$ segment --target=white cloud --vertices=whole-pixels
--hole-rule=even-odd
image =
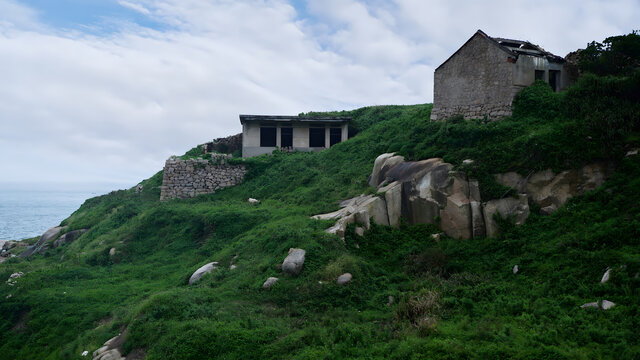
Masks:
[[[526,4],[503,1],[490,3],[402,0],[393,3],[349,0],[309,0],[306,12],[311,16],[302,18],[287,1],[119,0],[120,4],[167,25],[169,30],[156,30],[128,24],[118,32],[99,36],[46,28],[36,20],[35,12],[13,1],[3,0],[0,4],[0,65],[3,70],[0,86],[0,151],[7,159],[0,177],[0,182],[34,180],[135,182],[159,170],[169,155],[180,154],[199,143],[240,132],[238,113],[295,114],[303,111],[342,110],[368,105],[422,103],[432,101],[432,71],[480,27],[490,35],[526,38],[562,55],[593,40],[618,33],[627,33],[638,13],[638,6],[629,0],[616,0],[617,9],[609,9],[608,2],[573,0],[564,6],[548,1]]]

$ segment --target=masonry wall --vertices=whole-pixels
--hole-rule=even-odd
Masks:
[[[227,187],[236,185],[242,181],[247,171],[244,165],[231,165],[227,163],[228,155],[220,154],[212,154],[212,160],[198,159],[183,160],[176,157],[172,157],[167,160],[165,164],[160,199],[161,201],[176,198],[188,198],[203,194],[213,193],[217,190]]]
[[[476,34],[456,53],[434,72],[434,107],[431,114],[431,120],[443,120],[454,115],[462,115],[466,118],[482,118],[486,115],[491,118],[496,118],[511,115],[511,102],[520,87],[513,87],[514,63],[509,62],[509,54],[493,44],[479,34]]]

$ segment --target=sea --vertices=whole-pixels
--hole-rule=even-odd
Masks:
[[[80,207],[85,200],[124,187],[111,184],[100,184],[96,185],[88,184],[60,185],[56,186],[32,184],[25,185],[7,184],[0,184],[0,241],[13,240],[21,240],[38,236],[48,229],[58,225]]]

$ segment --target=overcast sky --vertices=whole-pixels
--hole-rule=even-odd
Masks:
[[[376,1],[336,0],[285,1],[143,0],[0,0],[0,150],[3,160],[0,170],[0,184],[40,182],[111,184],[118,188],[129,187],[159,171],[170,154],[180,155],[197,144],[241,132],[238,114],[295,114],[308,111],[347,110],[369,105],[427,103],[433,100],[433,70],[480,28],[491,36],[528,40],[562,56],[595,40],[629,32],[640,27],[640,0],[435,1],[417,0]]]

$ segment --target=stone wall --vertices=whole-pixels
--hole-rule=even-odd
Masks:
[[[437,68],[434,74],[434,107],[431,113],[431,119],[439,121],[443,120],[454,115],[463,115],[466,119],[487,117],[494,118],[511,115],[511,104],[515,94],[523,87],[513,87],[513,68],[515,60],[507,53],[477,32],[475,35],[444,63]]]
[[[244,165],[231,165],[226,162],[231,157],[223,154],[211,154],[211,160],[199,159],[195,159],[183,160],[177,157],[170,157],[165,164],[160,199],[161,201],[175,198],[189,198],[197,195],[204,194],[214,193],[216,190],[235,185],[242,181],[247,171]]]

